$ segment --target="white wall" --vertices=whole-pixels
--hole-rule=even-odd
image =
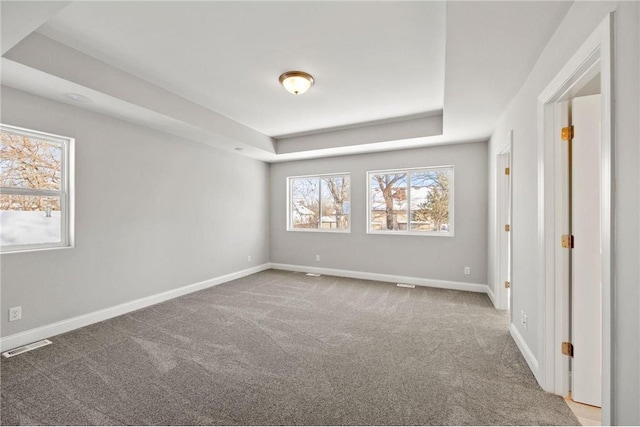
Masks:
[[[615,11],[614,24],[614,58],[615,196],[615,254],[613,291],[614,295],[613,320],[615,346],[614,353],[614,400],[612,410],[612,421],[617,424],[640,424],[639,362],[640,358],[638,330],[639,326],[638,309],[640,274],[638,266],[640,237],[638,215],[640,206],[638,189],[639,175],[639,67],[638,2],[576,2],[571,8],[518,94],[500,118],[490,142],[489,155],[490,197],[489,284],[497,290],[496,275],[494,271],[495,225],[495,156],[504,143],[505,134],[513,129],[513,272],[512,276],[513,312],[518,314],[522,309],[528,314],[529,326],[525,331],[517,321],[516,327],[537,359],[542,362],[540,341],[542,330],[540,290],[544,283],[537,266],[537,105],[537,97],[580,46],[602,21],[609,11]]]
[[[264,163],[174,137],[139,126],[3,87],[2,92],[2,123],[76,138],[76,170],[75,248],[2,255],[0,316],[3,337],[48,324],[252,267],[269,262],[269,166]],[[23,320],[8,323],[6,314],[12,306],[22,306]],[[252,263],[247,262],[247,255],[252,255]]]
[[[436,147],[271,164],[271,261],[277,263],[414,277],[418,278],[486,284],[487,210],[487,144],[483,142]],[[366,172],[372,170],[429,166],[454,165],[455,237],[366,234],[366,217],[367,193]],[[351,234],[286,231],[286,177],[291,176],[329,173],[351,172],[351,204],[352,214]],[[464,275],[464,266],[470,266],[472,275]],[[315,262],[315,254],[321,255],[321,262]]]

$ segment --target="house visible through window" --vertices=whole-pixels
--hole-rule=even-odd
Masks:
[[[293,177],[288,178],[288,230],[331,231],[348,231],[350,226],[350,178],[348,174],[337,174],[333,175],[324,175]]]
[[[0,241],[3,252],[21,250],[69,246],[71,242],[70,233],[70,162],[72,139],[27,130],[0,124],[1,143],[0,148]]]
[[[441,167],[378,171],[368,172],[369,205],[368,210],[368,232],[375,233],[419,234],[426,235],[453,235],[453,166],[444,166]]]

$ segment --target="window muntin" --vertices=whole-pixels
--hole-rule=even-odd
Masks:
[[[292,231],[315,231],[338,232],[350,232],[350,177],[347,173],[326,175],[288,177],[288,215],[287,230]]]
[[[375,171],[368,172],[368,233],[385,233],[453,236],[453,166],[443,166],[438,167],[393,170]]]
[[[70,246],[71,241],[70,232],[71,204],[69,191],[70,185],[70,155],[72,147],[72,139],[0,124],[0,245],[3,252]]]

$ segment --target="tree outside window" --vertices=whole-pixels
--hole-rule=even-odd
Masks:
[[[0,147],[0,240],[2,251],[44,248],[69,245],[69,194],[68,161],[72,140],[38,132],[26,130],[5,125],[0,125],[1,142]]]
[[[452,191],[453,167],[438,167],[388,171],[374,171],[368,173],[369,189],[369,232],[376,233],[395,233],[452,235],[453,229],[453,216]]]
[[[298,177],[288,177],[289,191],[289,215],[288,230],[296,230],[339,231],[348,231],[350,224],[349,200],[350,196],[350,176],[345,174],[325,175]]]

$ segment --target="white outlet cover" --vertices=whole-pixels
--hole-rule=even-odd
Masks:
[[[9,321],[13,321],[20,320],[21,318],[21,307],[14,307],[9,309]]]

